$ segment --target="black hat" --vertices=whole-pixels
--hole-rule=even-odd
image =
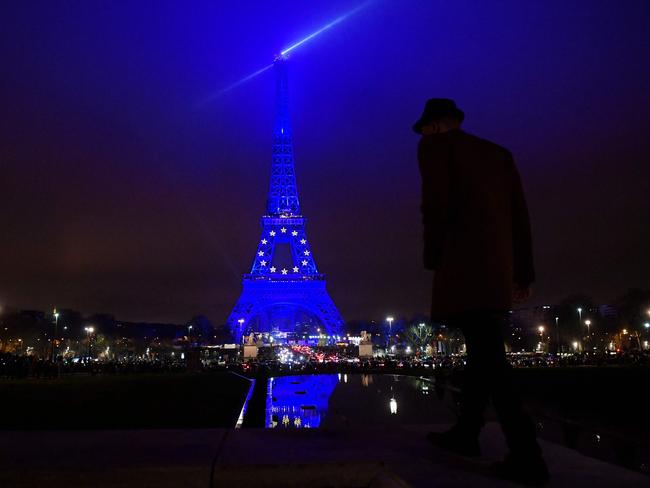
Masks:
[[[445,98],[432,98],[427,101],[423,112],[420,118],[413,126],[413,131],[420,134],[422,130],[422,127],[434,120],[446,117],[452,117],[458,119],[461,123],[464,119],[464,112],[458,108],[453,100]]]

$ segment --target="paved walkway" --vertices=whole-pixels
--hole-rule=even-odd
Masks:
[[[491,477],[488,470],[489,463],[504,456],[504,442],[497,425],[488,424],[480,441],[486,457],[478,461],[471,461],[442,452],[428,445],[423,436],[430,430],[442,430],[443,426],[408,426],[383,429],[379,427],[329,430],[263,430],[259,429],[223,430],[66,431],[0,432],[0,486],[5,487],[128,487],[209,487],[212,478],[212,487],[352,487],[422,487],[426,486],[457,487],[481,486],[496,487],[515,486]],[[574,451],[543,441],[542,445],[553,476],[551,486],[626,487],[649,486],[649,477],[583,456]]]

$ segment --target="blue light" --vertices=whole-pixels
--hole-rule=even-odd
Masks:
[[[361,10],[367,7],[374,0],[370,0],[362,4],[345,14],[340,16],[326,25],[320,29],[316,31],[299,41],[293,44],[281,52],[281,56],[285,56],[291,51],[325,31],[344,21],[347,18],[357,13]]]
[[[327,30],[336,25],[365,8],[375,0],[369,0],[343,15],[340,16],[323,27],[297,42],[284,49],[276,59],[285,59],[288,53]],[[226,87],[220,90],[206,99],[203,103],[208,103],[220,97],[226,93],[263,73],[273,67],[272,63],[246,76]]]
[[[329,400],[338,382],[337,375],[331,374],[329,375],[307,375],[270,378],[267,393],[266,424],[267,428],[318,428],[327,413]]]
[[[343,320],[326,290],[325,276],[319,273],[305,230],[305,219],[302,215],[298,194],[294,164],[292,133],[289,112],[288,80],[286,58],[280,56],[274,63],[276,75],[276,114],[274,123],[271,174],[266,210],[262,218],[262,233],[259,239],[250,273],[243,276],[243,292],[228,319],[229,328],[235,333],[235,341],[239,343],[243,334],[250,331],[267,332],[307,333],[307,329],[325,329],[329,337],[341,334]],[[245,331],[242,326],[243,322],[247,325]]]
[[[252,79],[268,70],[273,67],[273,64],[270,64],[252,73],[224,88],[220,90],[206,99],[203,103],[207,103],[216,99],[220,97],[231,90]]]

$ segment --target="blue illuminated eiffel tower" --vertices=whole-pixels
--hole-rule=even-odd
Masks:
[[[343,322],[340,314],[327,292],[325,276],[318,271],[305,232],[305,219],[301,213],[295,175],[291,126],[289,118],[287,60],[281,56],[275,59],[274,68],[276,76],[276,113],[273,134],[273,149],[270,188],[268,195],[266,213],[261,219],[262,233],[250,273],[243,276],[243,292],[228,319],[228,323],[238,343],[243,335],[252,332],[268,332],[277,331],[291,333],[320,328],[331,337],[341,335]]]

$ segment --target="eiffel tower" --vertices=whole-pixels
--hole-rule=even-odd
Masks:
[[[320,329],[332,338],[341,334],[343,322],[337,309],[326,290],[325,275],[319,273],[305,232],[305,219],[302,215],[299,201],[295,175],[291,125],[289,115],[287,61],[286,56],[278,56],[273,64],[276,77],[276,110],[273,135],[271,178],[265,215],[261,219],[262,232],[250,273],[243,275],[243,291],[227,322],[239,343],[243,334],[254,332],[315,333]]]

